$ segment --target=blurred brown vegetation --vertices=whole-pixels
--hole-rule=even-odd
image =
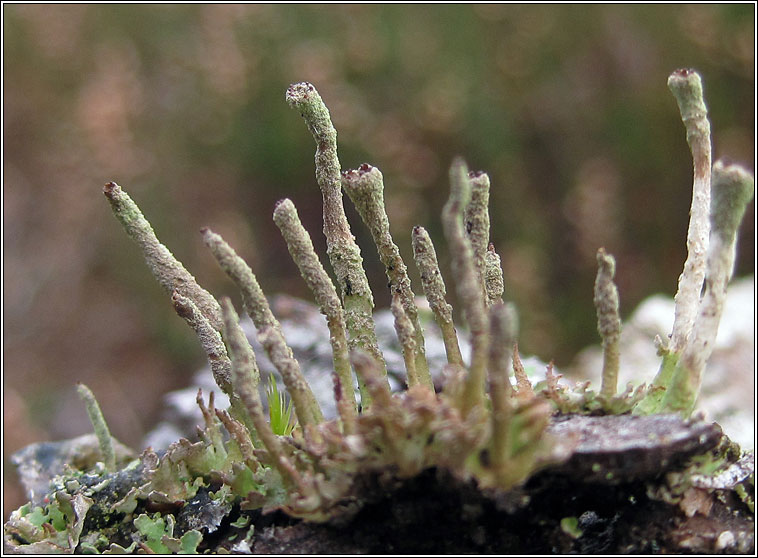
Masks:
[[[75,436],[88,430],[85,411],[75,394],[75,381],[87,382],[98,397],[115,436],[134,447],[158,415],[162,393],[184,385],[204,361],[200,348],[113,218],[100,188],[114,179],[141,205],[160,237],[210,291],[219,294],[235,294],[196,233],[205,224],[224,235],[251,264],[266,291],[308,296],[270,217],[275,200],[291,196],[322,255],[320,197],[313,175],[313,142],[299,116],[287,107],[283,95],[289,83],[306,80],[318,86],[338,129],[343,169],[369,162],[383,170],[392,230],[404,256],[410,261],[410,230],[415,223],[429,228],[444,255],[438,216],[447,194],[447,166],[456,153],[492,176],[493,239],[504,260],[507,297],[521,309],[521,351],[565,364],[580,347],[596,341],[592,295],[596,249],[602,245],[617,257],[622,309],[626,314],[649,293],[674,291],[684,257],[691,182],[691,161],[676,104],[666,88],[667,75],[680,66],[701,71],[713,126],[716,157],[725,155],[754,166],[754,5],[485,5],[297,5],[7,5],[3,5],[4,61],[3,273],[4,457],[30,442]],[[386,306],[385,277],[366,231],[345,200],[380,306]],[[741,231],[738,274],[754,270],[754,212],[751,208]],[[6,516],[21,498],[11,473],[4,478]]]

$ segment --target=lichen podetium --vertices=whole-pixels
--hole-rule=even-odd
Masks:
[[[753,192],[753,176],[739,166],[718,162],[711,170],[709,129],[699,76],[690,70],[677,70],[668,82],[679,104],[693,154],[695,178],[687,259],[676,296],[677,315],[670,345],[662,346],[662,368],[651,388],[641,385],[618,393],[620,319],[615,259],[600,248],[594,301],[604,350],[602,385],[597,395],[586,383],[571,387],[561,383],[548,365],[545,381],[534,387],[525,374],[517,346],[517,317],[513,303],[503,302],[504,280],[499,257],[489,239],[489,176],[469,170],[461,157],[450,165],[450,194],[442,214],[443,231],[449,246],[453,283],[468,328],[456,330],[433,243],[422,226],[413,227],[413,252],[422,287],[441,333],[448,360],[443,388],[435,394],[416,302],[404,261],[390,233],[381,172],[368,163],[342,173],[330,113],[313,85],[301,82],[288,88],[286,101],[301,113],[317,145],[315,175],[322,194],[327,254],[338,283],[333,285],[290,199],[277,202],[273,215],[293,260],[326,320],[330,333],[337,418],[326,419],[250,267],[218,234],[203,228],[203,240],[242,294],[243,307],[255,324],[258,338],[282,378],[298,420],[294,427],[276,389],[268,389],[278,406],[275,433],[263,408],[256,358],[229,297],[216,298],[201,287],[160,241],[138,207],[116,183],[106,184],[105,193],[117,218],[140,247],[151,270],[170,295],[176,311],[198,335],[220,389],[230,397],[230,411],[215,409],[214,396],[197,398],[205,422],[198,441],[178,440],[161,456],[149,449],[129,464],[117,461],[105,420],[90,390],[80,387],[94,425],[104,467],[87,472],[68,469],[55,478],[45,508],[28,505],[15,512],[5,527],[5,543],[16,551],[195,552],[202,543],[202,531],[175,532],[175,515],[192,497],[207,497],[220,517],[251,510],[278,510],[307,521],[346,524],[367,504],[386,496],[383,488],[432,470],[475,486],[483,495],[497,499],[517,488],[543,468],[591,476],[594,482],[613,484],[633,477],[656,478],[677,460],[708,451],[720,441],[719,427],[687,419],[694,408],[705,363],[710,354],[733,265],[737,228]],[[370,231],[389,280],[395,325],[407,370],[407,389],[392,394],[372,321],[373,298],[343,206],[344,188]],[[562,530],[575,539],[583,536],[574,516],[561,520]],[[458,331],[468,331],[472,357],[467,364],[461,353]],[[624,452],[648,456],[633,467],[624,464]],[[707,258],[701,257],[711,225]],[[666,411],[669,416],[637,416]]]

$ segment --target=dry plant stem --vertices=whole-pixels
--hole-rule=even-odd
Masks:
[[[243,307],[255,324],[259,341],[264,348],[271,361],[277,368],[292,399],[299,423],[303,425],[323,423],[323,416],[318,403],[301,371],[300,367],[285,339],[280,324],[273,314],[257,279],[248,265],[219,235],[206,228],[201,231],[205,242],[223,270],[235,283],[241,292]]]
[[[620,351],[619,346],[621,330],[621,321],[619,311],[619,297],[618,290],[613,280],[615,275],[615,259],[610,255],[606,253],[604,248],[600,248],[597,253],[598,270],[594,288],[594,301],[597,317],[597,328],[603,342],[603,361],[602,378],[600,394],[608,399],[616,395],[620,358]]]
[[[407,384],[409,388],[420,383],[420,379],[416,367],[416,339],[413,325],[411,321],[404,310],[400,295],[394,293],[391,305],[391,309],[394,319],[394,326],[401,346],[407,373]]]
[[[391,292],[399,296],[404,312],[414,328],[415,346],[415,368],[420,383],[434,389],[426,358],[423,332],[414,300],[415,296],[412,290],[406,267],[399,250],[392,238],[389,227],[389,220],[385,209],[383,177],[379,169],[363,163],[357,170],[345,171],[342,175],[342,186],[348,194],[371,233],[373,240],[376,245],[380,259],[385,266]]]
[[[533,387],[525,371],[522,361],[521,361],[517,343],[514,343],[513,352],[513,361],[514,375],[516,379],[516,383],[518,390],[518,395],[531,397],[535,395],[533,389]]]
[[[311,291],[321,311],[326,317],[330,335],[335,373],[339,377],[337,400],[338,408],[348,413],[341,417],[344,426],[349,429],[354,422],[357,411],[353,389],[353,383],[350,365],[346,335],[345,319],[339,298],[332,282],[318,258],[309,235],[300,221],[293,203],[288,198],[277,202],[274,212],[274,220],[286,242],[290,253],[308,287]],[[365,408],[370,404],[370,396],[362,385],[362,403]],[[345,400],[350,405],[342,405]]]
[[[386,365],[377,341],[372,313],[374,304],[372,295],[362,263],[360,250],[355,242],[345,215],[342,198],[340,165],[337,154],[336,131],[333,127],[328,109],[313,85],[304,82],[292,85],[287,89],[286,98],[289,105],[298,110],[303,117],[317,145],[315,158],[316,178],[322,193],[324,217],[324,232],[327,243],[327,253],[341,289],[347,327],[351,348],[361,348],[367,351],[380,363],[386,374]]]
[[[224,327],[224,336],[232,362],[233,382],[235,390],[246,407],[254,424],[257,433],[270,456],[272,463],[286,483],[298,488],[301,492],[305,492],[305,486],[301,477],[293,465],[286,456],[280,441],[273,432],[264,413],[258,390],[260,375],[254,354],[240,325],[238,316],[229,299],[225,297],[221,299]]]
[[[489,307],[495,304],[501,303],[504,291],[504,281],[500,255],[495,250],[494,245],[490,243],[485,255],[484,279],[486,299],[486,305]]]
[[[461,409],[465,417],[473,408],[483,405],[488,345],[488,326],[482,290],[474,264],[471,245],[464,231],[462,213],[468,202],[470,184],[465,163],[459,157],[453,161],[450,171],[451,194],[443,209],[442,218],[443,229],[450,248],[452,270],[458,295],[463,307],[464,313],[471,332],[472,355],[461,403]]]
[[[705,291],[689,341],[675,367],[672,382],[663,399],[662,406],[664,411],[676,411],[687,417],[692,412],[699,390],[705,365],[713,350],[726,295],[727,287],[733,271],[738,228],[748,204],[754,194],[754,177],[739,165],[725,165],[719,160],[713,167],[711,213],[711,231],[705,279]]]
[[[116,471],[115,454],[111,435],[99,405],[93,393],[85,384],[79,383],[77,386],[78,393],[85,405],[90,421],[93,426],[102,456],[106,472],[112,472]]]
[[[511,349],[514,343],[515,331],[515,317],[503,303],[491,306],[489,311],[490,335],[489,362],[488,366],[490,393],[492,408],[491,418],[492,426],[492,450],[491,459],[499,482],[504,482],[509,456],[511,419],[513,412],[513,390],[509,377],[509,370],[511,362]]]
[[[693,158],[694,176],[689,228],[687,234],[687,256],[682,274],[679,278],[677,292],[675,296],[675,318],[668,350],[674,353],[680,353],[685,347],[697,313],[705,273],[706,257],[709,235],[709,211],[711,192],[711,142],[710,127],[704,102],[701,78],[694,70],[682,69],[672,72],[667,83],[677,101]]]
[[[488,208],[490,184],[490,180],[486,172],[472,172],[468,174],[471,187],[470,199],[464,210],[463,217],[464,227],[472,247],[473,259],[483,294],[487,302],[485,281],[486,273],[486,256],[490,235],[490,222]]]
[[[104,193],[111,205],[113,211],[127,233],[140,247],[149,268],[158,281],[170,295],[175,291],[192,301],[216,330],[220,332],[222,325],[221,312],[218,302],[210,293],[198,285],[195,279],[157,238],[150,224],[145,218],[136,203],[113,181],[104,186]]]
[[[424,292],[437,324],[440,328],[445,346],[448,363],[463,367],[464,366],[453,318],[453,312],[452,308],[445,299],[446,289],[439,267],[436,252],[427,231],[422,226],[415,226],[412,232],[412,241],[415,262],[420,274]]]

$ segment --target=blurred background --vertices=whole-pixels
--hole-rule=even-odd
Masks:
[[[291,82],[314,82],[332,112],[344,170],[368,161],[383,171],[392,232],[407,262],[411,263],[410,232],[414,224],[423,224],[436,240],[444,273],[448,266],[438,217],[447,195],[447,168],[453,156],[463,155],[472,169],[486,170],[491,176],[492,239],[503,258],[507,297],[520,307],[520,350],[566,366],[579,349],[597,341],[592,294],[598,246],[616,255],[623,314],[628,315],[642,298],[657,292],[673,295],[682,266],[691,192],[691,160],[677,107],[665,84],[669,73],[678,67],[695,67],[702,75],[714,136],[715,158],[725,155],[755,167],[754,5],[486,5],[231,5],[7,5],[3,6],[4,75],[3,256],[3,458],[30,442],[68,438],[91,430],[74,384],[82,380],[95,391],[115,436],[135,448],[157,418],[163,393],[186,385],[205,360],[199,346],[111,214],[101,187],[113,179],[129,192],[153,224],[159,237],[212,294],[237,296],[202,243],[198,230],[207,225],[223,235],[253,267],[265,292],[309,296],[270,217],[276,199],[292,197],[325,263],[319,196],[313,173],[314,144],[299,115],[286,106],[283,93]],[[346,197],[346,206],[380,308],[388,305],[386,279],[367,232]],[[751,206],[741,228],[737,275],[754,272],[754,210]],[[5,517],[23,501],[11,468],[4,468]]]

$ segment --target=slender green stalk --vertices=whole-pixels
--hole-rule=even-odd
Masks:
[[[84,383],[79,383],[77,386],[78,393],[84,403],[91,423],[92,423],[102,456],[106,472],[112,472],[116,471],[115,454],[111,435],[99,405],[92,391]]]
[[[490,185],[490,180],[487,174],[481,171],[473,172],[467,173],[470,183],[470,199],[463,212],[463,224],[472,248],[473,260],[481,287],[486,303],[488,300],[486,293],[486,257],[490,234],[490,221],[488,209]]]
[[[336,384],[337,407],[348,413],[341,417],[346,428],[352,428],[356,407],[346,336],[345,316],[338,296],[331,280],[321,264],[315,251],[309,235],[300,221],[294,204],[287,198],[276,203],[274,214],[274,221],[279,228],[287,244],[290,253],[308,287],[311,291],[322,313],[326,316],[332,349],[335,373],[339,380]],[[370,393],[361,385],[362,404],[365,409],[370,403]],[[350,405],[341,405],[345,400]]]
[[[597,253],[598,270],[594,290],[594,301],[597,317],[597,328],[603,342],[603,361],[602,378],[600,394],[608,399],[616,395],[620,358],[620,351],[619,346],[621,330],[621,321],[619,311],[619,295],[618,290],[613,280],[615,275],[615,259],[610,255],[606,253],[604,248],[600,248]]]
[[[286,98],[289,105],[298,110],[303,117],[317,145],[315,158],[316,178],[322,193],[324,218],[324,232],[327,243],[327,252],[341,290],[350,347],[366,350],[378,361],[386,373],[386,365],[377,341],[372,313],[374,305],[372,294],[362,263],[360,250],[355,242],[345,215],[342,199],[340,165],[337,154],[336,131],[333,127],[328,109],[313,85],[304,82],[292,85],[287,89]]]
[[[271,429],[264,413],[258,389],[260,375],[254,354],[240,325],[238,316],[230,300],[224,296],[221,301],[224,328],[223,332],[232,364],[233,382],[235,390],[246,407],[252,419],[257,433],[270,456],[272,463],[282,477],[285,482],[299,489],[304,494],[307,489],[299,473],[284,452],[281,442]]]
[[[220,236],[209,229],[205,228],[201,231],[205,242],[223,270],[236,284],[242,295],[243,307],[253,320],[257,330],[258,338],[271,361],[280,373],[290,395],[299,421],[301,425],[318,424],[324,420],[318,403],[295,358],[283,335],[280,324],[273,314],[257,279],[248,265]]]
[[[407,373],[407,384],[409,388],[421,383],[416,366],[416,339],[413,325],[405,312],[399,295],[394,293],[391,305],[391,309],[394,319],[394,326],[401,346]]]
[[[490,243],[485,255],[485,270],[484,279],[486,299],[486,303],[488,307],[502,302],[504,290],[504,281],[500,255],[495,250],[494,244]]]
[[[424,292],[437,324],[440,328],[446,352],[448,363],[463,367],[463,361],[459,346],[458,338],[453,319],[453,312],[452,308],[445,299],[446,289],[439,267],[435,249],[426,230],[420,226],[414,226],[412,233],[412,240],[415,262],[420,274]]]
[[[675,353],[681,352],[685,347],[698,311],[706,264],[706,254],[709,237],[709,211],[711,192],[711,145],[710,124],[707,117],[707,109],[704,102],[701,78],[694,70],[680,69],[672,73],[668,80],[668,85],[678,104],[687,135],[687,141],[692,152],[694,173],[690,220],[687,236],[687,249],[688,253],[675,297],[675,318],[669,346],[669,350]]]
[[[481,405],[484,399],[484,389],[487,361],[488,339],[488,326],[482,289],[476,271],[471,244],[464,231],[462,214],[464,206],[468,205],[470,184],[465,163],[458,157],[453,162],[450,171],[451,194],[443,209],[442,217],[443,229],[448,242],[451,255],[451,265],[456,287],[471,333],[472,356],[461,402],[461,409],[464,414]]]
[[[509,371],[511,359],[511,352],[515,338],[515,317],[509,311],[509,307],[503,304],[498,304],[490,307],[489,313],[490,335],[489,360],[488,366],[490,393],[490,398],[492,406],[491,421],[492,425],[492,446],[491,461],[499,481],[504,481],[509,460],[511,419],[513,412],[513,404],[512,400],[513,388],[509,378]]]
[[[414,300],[415,296],[412,290],[406,266],[390,233],[388,216],[385,209],[383,176],[379,169],[363,163],[357,170],[345,171],[342,175],[342,186],[348,194],[368,228],[376,245],[380,259],[385,266],[391,292],[399,296],[404,312],[414,328],[415,346],[415,368],[420,383],[434,389],[426,358],[423,332]]]
[[[733,271],[738,228],[747,206],[754,194],[754,177],[739,165],[726,165],[719,161],[713,167],[711,212],[710,216],[711,234],[707,257],[705,291],[689,341],[675,367],[671,384],[662,401],[662,410],[678,412],[686,417],[691,414],[698,395],[705,365],[713,350],[726,295],[727,287]]]
[[[140,247],[150,270],[167,293],[171,294],[175,291],[192,301],[216,330],[220,332],[222,325],[221,312],[218,302],[210,293],[198,285],[197,281],[157,238],[151,226],[133,200],[114,182],[109,182],[103,190],[111,205],[113,211],[127,233]]]

